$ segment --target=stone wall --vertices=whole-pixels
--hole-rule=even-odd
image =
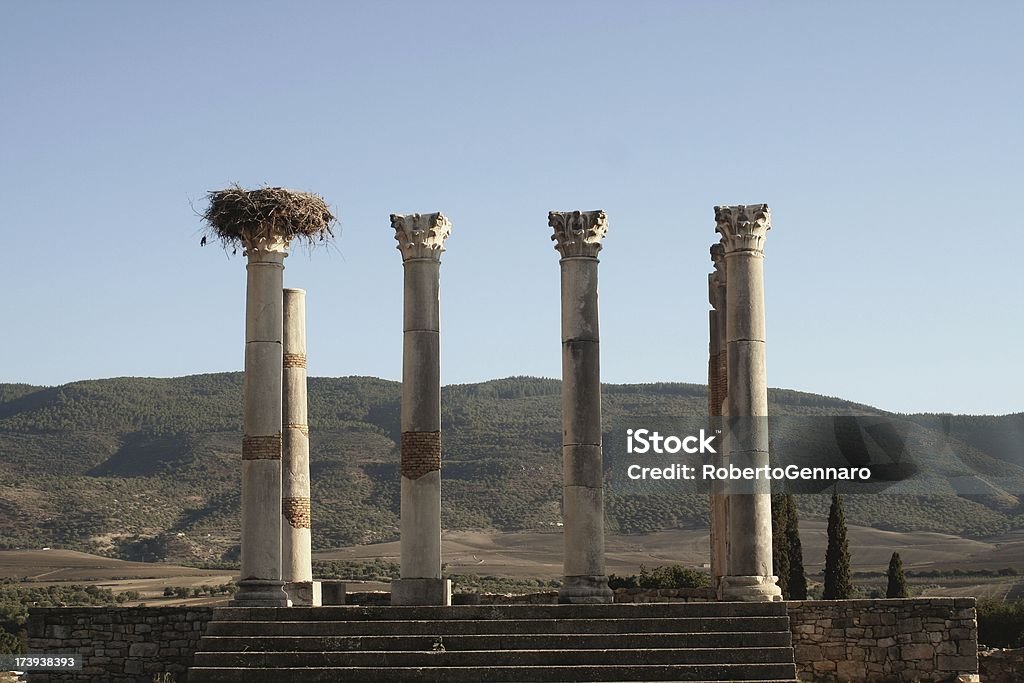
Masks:
[[[856,683],[867,681],[977,681],[978,663],[977,623],[974,598],[921,598],[903,599],[833,601],[792,601],[787,603],[799,677],[803,681]]]
[[[925,598],[917,599],[831,601],[795,601],[787,602],[799,679],[818,683],[884,681],[978,681],[979,659],[974,598]],[[31,608],[28,629],[30,653],[77,652],[85,656],[85,669],[74,673],[32,673],[30,683],[54,681],[125,681],[152,683],[154,674],[172,674],[176,683],[184,683],[196,646],[214,612],[211,607],[85,608]],[[1024,680],[1024,650],[982,653],[983,680],[998,683]],[[704,600],[702,589],[678,589],[675,596],[658,591],[616,592],[616,602]],[[496,594],[480,595],[477,604],[535,604],[556,602],[556,591],[517,596]],[[356,592],[348,594],[351,604],[390,604],[389,592]]]
[[[212,607],[147,607],[131,608],[68,607],[64,608],[31,608],[28,626],[28,651],[35,653],[76,652],[83,655],[84,665],[81,671],[64,673],[46,672],[30,673],[29,683],[44,683],[52,681],[106,681],[152,683],[155,674],[171,674],[175,683],[183,683],[198,642],[212,616]]]

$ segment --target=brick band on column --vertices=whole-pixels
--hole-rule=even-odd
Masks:
[[[719,416],[721,412],[721,405],[722,399],[720,378],[720,361],[719,354],[712,354],[709,360],[708,386],[709,398],[709,416]]]
[[[307,529],[311,528],[311,509],[310,498],[306,497],[286,497],[282,499],[282,513],[292,528],[300,528]]]
[[[305,354],[299,353],[283,353],[283,368],[307,368],[307,359]]]
[[[728,355],[724,350],[719,353],[718,358],[719,363],[717,380],[719,385],[717,394],[719,402],[718,405],[718,413],[720,416],[723,412],[723,407],[728,395]]]
[[[280,460],[282,453],[282,439],[281,434],[266,436],[244,436],[242,444],[242,460],[259,460],[263,459],[274,460]]]
[[[430,472],[439,471],[441,463],[441,434],[438,430],[434,432],[403,432],[401,444],[401,476],[413,480],[417,479]]]

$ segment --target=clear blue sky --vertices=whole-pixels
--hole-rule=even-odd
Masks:
[[[45,384],[112,376],[168,376],[242,369],[244,259],[199,244],[203,195],[230,183],[283,185],[322,193],[343,222],[336,248],[289,256],[285,284],[308,289],[310,374],[401,377],[401,265],[388,214],[443,210],[455,226],[442,267],[442,379],[447,385],[518,374],[559,376],[558,256],[545,221],[548,210],[605,209],[611,221],[600,268],[603,378],[610,382],[706,380],[708,247],[715,238],[712,205],[768,202],[775,220],[767,241],[768,359],[770,385],[841,396],[892,410],[1007,413],[1024,410],[1021,237],[1024,142],[1024,3],[1016,2],[518,2],[7,2],[0,6],[0,220],[6,261],[0,271],[6,309],[0,380]]]

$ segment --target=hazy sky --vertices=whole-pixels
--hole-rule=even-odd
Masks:
[[[549,210],[606,209],[610,228],[601,257],[602,377],[609,382],[706,381],[708,275],[714,204],[769,203],[775,224],[766,241],[769,384],[834,395],[897,411],[1016,412],[1023,410],[1021,219],[1024,100],[1024,3],[1017,2],[517,2],[7,2],[0,6],[0,222],[7,259],[0,272],[7,307],[0,381],[45,384],[123,375],[168,376],[242,369],[244,262],[215,246],[199,247],[204,193],[231,183],[286,185],[323,194],[342,220],[335,248],[293,254],[286,260],[285,285],[307,288],[311,375],[401,375],[401,264],[388,214],[442,210],[454,223],[442,268],[442,379],[447,385],[513,375],[560,376],[558,266],[545,216]]]

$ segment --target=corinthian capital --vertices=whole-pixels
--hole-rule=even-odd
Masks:
[[[563,257],[596,257],[602,247],[601,241],[608,232],[607,217],[603,210],[590,211],[550,212],[548,221],[554,232],[551,238],[556,242],[555,247]]]
[[[397,248],[402,252],[403,260],[422,258],[440,259],[440,255],[444,250],[444,244],[451,232],[451,223],[442,213],[391,214],[391,225],[396,231],[395,238],[398,242]]]
[[[763,253],[763,243],[767,232],[771,227],[770,211],[767,204],[756,204],[752,205],[715,206],[716,231],[723,235],[722,242],[726,253],[749,251]]]
[[[261,235],[255,236],[244,233],[239,237],[243,250],[243,255],[257,260],[261,260],[273,254],[282,254],[286,256],[290,241],[285,235],[271,232]]]

